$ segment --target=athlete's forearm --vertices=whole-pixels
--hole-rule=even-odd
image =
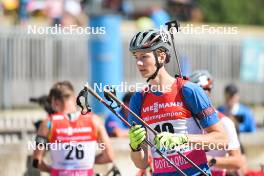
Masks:
[[[40,161],[39,166],[38,164],[38,168],[40,171],[50,173],[51,169],[51,167],[47,165],[44,161]]]
[[[242,158],[240,157],[230,156],[228,157],[215,157],[216,161],[216,164],[214,166],[218,168],[228,169],[233,170],[237,170],[241,168],[242,166],[242,162],[241,164]]]
[[[109,155],[103,152],[99,154],[95,157],[95,164],[104,164],[109,163],[113,161],[111,157],[109,157]]]
[[[96,155],[95,160],[95,164],[104,164],[108,163],[113,162],[114,155],[111,146],[110,148],[110,144],[109,141],[105,140],[104,142],[107,142],[105,143],[105,147],[100,154]]]
[[[205,150],[213,150],[215,147],[215,150],[219,150],[227,148],[227,138],[225,133],[217,132],[209,132],[211,133],[204,134],[194,135],[196,134],[191,135],[193,134],[188,135],[188,140],[190,145],[194,146],[197,148],[201,148]]]
[[[97,142],[101,144],[102,144],[102,152],[95,157],[95,164],[103,164],[112,162],[114,157],[112,156],[114,155],[113,152],[111,145],[111,143],[106,131],[102,123],[98,117],[94,118],[93,119],[94,124],[97,126],[98,133],[98,137]]]
[[[34,150],[33,155],[33,167],[35,167],[41,171],[43,172],[47,172],[50,173],[51,167],[45,163],[45,161],[43,159],[45,154],[45,150],[41,150],[37,148],[38,149]]]
[[[147,146],[143,146],[142,144],[142,150],[137,152],[135,152],[131,151],[130,156],[131,154],[131,158],[133,162],[137,168],[143,169],[147,168],[148,164],[148,151]]]
[[[228,156],[217,157],[213,157],[209,155],[209,156],[207,157],[209,162],[212,158],[215,158],[216,160],[216,164],[214,165],[218,168],[228,169],[233,170],[237,170],[242,168],[244,163],[244,159],[242,155],[241,154],[240,149],[235,149],[237,150],[232,150],[228,151]]]
[[[95,164],[105,164],[106,162],[105,156],[101,153],[99,154],[97,154],[95,158]]]

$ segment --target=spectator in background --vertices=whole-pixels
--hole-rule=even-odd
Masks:
[[[63,13],[64,0],[46,0],[46,10],[47,16],[51,18],[52,22],[52,24],[53,26],[61,24],[61,21]]]
[[[169,16],[168,12],[161,7],[154,7],[151,9],[151,13],[150,16],[155,26],[155,28],[159,28],[167,22],[171,20],[170,16]]]
[[[17,0],[0,0],[0,11],[2,7],[2,13],[6,19],[10,19],[11,20],[6,23],[8,24],[16,24],[17,22],[17,11],[19,7],[19,1]],[[1,25],[7,21],[1,20]]]
[[[19,5],[19,1],[17,0],[2,0],[0,1],[1,5],[2,7],[3,5],[4,10],[9,11],[14,11],[18,9]]]
[[[64,3],[64,8],[62,21],[62,25],[65,26],[75,25],[78,26],[84,26],[86,24],[86,20],[85,20],[83,15],[81,6],[80,1],[76,0],[65,0]]]
[[[112,113],[111,114],[110,113],[106,119],[105,123],[105,127],[109,136],[112,137],[128,137],[128,131],[129,129],[125,123],[124,123]],[[132,92],[129,92],[125,94],[123,98],[123,101],[126,106],[129,106],[130,99],[133,94]],[[128,113],[123,107],[118,113],[123,117],[125,117],[127,120],[128,114]]]
[[[19,9],[19,15],[20,23],[22,26],[26,25],[28,18],[28,14],[27,9],[28,1],[30,0],[20,0]]]
[[[225,105],[218,107],[218,110],[228,116],[231,117],[238,126],[239,131],[242,132],[255,132],[256,130],[256,126],[253,114],[249,107],[240,103],[239,101],[240,101],[239,91],[236,85],[232,84],[230,84],[225,87]]]
[[[176,18],[181,21],[188,21],[190,19],[191,15],[191,10],[194,5],[194,1],[192,0],[168,0],[167,3],[168,10],[173,19]]]
[[[142,16],[144,17],[139,17],[136,21],[137,28],[141,30],[148,30],[154,27],[154,24],[152,20],[150,20],[152,19],[146,16]]]
[[[27,12],[30,18],[31,17],[38,17],[38,21],[39,19],[39,17],[43,17],[43,21],[45,17],[46,17],[47,13],[47,7],[46,9],[47,4],[46,1],[32,0],[28,0],[27,5]]]
[[[199,23],[203,22],[203,14],[198,4],[200,4],[195,0],[168,0],[167,3],[168,11],[174,20],[174,18],[176,18],[181,21],[189,21],[193,23]]]

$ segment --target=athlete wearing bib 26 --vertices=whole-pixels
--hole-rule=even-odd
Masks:
[[[86,115],[82,115],[76,110],[74,91],[72,86],[69,82],[65,81],[63,82],[56,83],[50,91],[49,97],[51,100],[52,107],[57,113],[50,115],[41,125],[36,138],[37,147],[34,153],[34,161],[33,166],[41,170],[50,173],[51,176],[80,176],[78,175],[87,176],[93,176],[93,167],[95,163],[106,163],[112,161],[112,150],[110,147],[109,139],[103,125],[95,114],[89,113]],[[52,162],[51,166],[46,165],[43,160],[44,150],[38,147],[38,144],[46,144],[49,143],[49,147],[51,154],[51,158]],[[97,142],[100,142],[99,146],[102,151],[102,153],[96,156]]]
[[[210,144],[224,148],[227,142],[227,138],[219,121],[216,113],[208,97],[200,87],[195,84],[185,80],[181,77],[175,78],[169,75],[164,66],[164,64],[169,62],[170,58],[171,48],[170,42],[163,42],[160,31],[156,30],[149,30],[149,31],[137,33],[130,42],[130,50],[134,55],[136,64],[143,78],[146,78],[149,83],[149,87],[141,91],[135,93],[131,99],[130,104],[130,108],[136,113],[154,129],[159,133],[156,137],[150,132],[145,130],[144,126],[136,125],[131,128],[129,134],[131,150],[131,157],[136,166],[140,168],[145,168],[147,164],[148,153],[148,149],[145,145],[141,145],[143,140],[147,137],[155,144],[157,148],[166,153],[167,157],[177,165],[186,175],[200,175],[199,171],[181,157],[174,151],[175,147],[180,146],[184,154],[209,174],[210,172],[204,150],[201,148],[208,149]],[[173,168],[153,150],[152,151],[154,172],[153,175],[160,175],[164,176],[171,175],[179,175],[179,173]],[[140,124],[131,114],[128,119],[131,123],[135,122]],[[207,134],[202,134],[204,129]],[[191,145],[196,146],[195,150]]]

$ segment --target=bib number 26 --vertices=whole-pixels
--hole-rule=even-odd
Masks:
[[[84,158],[84,152],[82,148],[84,147],[80,146],[76,146],[66,145],[65,148],[68,152],[65,158],[67,160],[73,160],[75,156],[76,159],[80,159],[79,160]]]

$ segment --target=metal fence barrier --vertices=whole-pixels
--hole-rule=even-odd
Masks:
[[[47,93],[52,84],[56,81],[61,80],[68,80],[74,83],[76,90],[81,89],[83,84],[89,79],[89,65],[91,58],[89,57],[88,42],[90,36],[78,35],[39,35],[33,34],[29,35],[25,29],[17,28],[0,29],[0,68],[1,72],[0,77],[0,107],[4,108],[29,106],[28,98],[32,96],[38,96]],[[215,78],[215,86],[213,99],[217,104],[223,101],[223,86],[231,81],[237,83],[241,90],[242,101],[246,103],[253,104],[263,103],[264,92],[262,91],[263,87],[263,83],[249,83],[239,81],[242,47],[241,45],[243,37],[239,36],[234,37],[212,36],[205,36],[180,35],[176,37],[176,44],[179,54],[185,58],[188,58],[189,65],[192,70],[201,69],[208,69]],[[132,34],[123,32],[123,37],[124,75],[125,81],[130,83],[142,81],[133,60],[131,55],[128,51],[128,44]],[[166,66],[171,74],[177,73],[176,61],[173,58],[171,62]]]

